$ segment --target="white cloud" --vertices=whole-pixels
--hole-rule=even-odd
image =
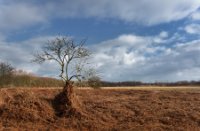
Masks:
[[[181,19],[188,16],[191,13],[195,11],[200,7],[200,1],[198,0],[175,0],[171,1],[149,0],[122,0],[124,1],[118,0],[106,0],[96,1],[90,0],[86,0],[84,1],[74,1],[69,3],[69,1],[59,4],[60,11],[56,12],[58,13],[62,16],[67,16],[74,17],[78,16],[87,17],[110,18],[118,19],[123,21],[130,22],[136,22],[145,24],[150,25],[174,21]],[[55,8],[54,5],[56,3],[52,3],[52,7]],[[57,3],[56,6],[58,6]]]
[[[41,45],[47,41],[47,40],[55,38],[55,36],[50,36],[34,38],[16,43],[6,41],[3,31],[21,29],[29,26],[48,22],[59,17],[60,18],[96,18],[100,20],[104,19],[113,20],[119,20],[130,23],[137,23],[147,25],[152,25],[179,20],[183,18],[190,17],[194,20],[200,20],[200,14],[197,10],[200,6],[200,0],[168,0],[163,1],[159,0],[99,0],[95,1],[91,0],[76,0],[72,1],[66,0],[53,0],[43,1],[37,0],[33,1],[21,0],[10,0],[2,1],[0,0],[0,53],[1,51],[0,61],[7,61],[14,65],[17,68],[26,70],[40,75],[49,76],[57,76],[57,68],[56,64],[46,63],[40,66],[29,62],[33,55],[31,54],[40,49]],[[116,38],[103,41],[98,44],[89,47],[94,51],[94,56],[93,60],[96,66],[101,73],[104,80],[122,81],[123,80],[161,81],[192,80],[199,80],[200,78],[198,74],[200,71],[200,40],[195,40],[188,42],[181,42],[187,39],[176,32],[171,38],[167,31],[161,31],[158,35],[152,36],[140,36],[133,34],[123,34]],[[196,24],[189,24],[184,29],[187,33],[194,34],[200,34],[200,25]],[[165,45],[173,42],[174,46]]]
[[[161,31],[159,35],[158,35],[153,38],[153,42],[158,44],[165,43],[168,41],[170,41],[168,38],[168,32],[164,31]]]
[[[191,16],[193,20],[200,20],[200,11],[195,11],[197,12],[194,12]]]
[[[164,31],[160,32],[159,36],[162,38],[167,38],[168,37],[168,33],[169,32]]]
[[[58,17],[63,18],[75,17],[76,18],[87,18],[108,19],[115,19],[130,23],[135,23],[135,22],[146,25],[152,25],[174,21],[179,20],[186,17],[197,10],[200,6],[200,0],[175,0],[171,1],[167,0],[163,1],[159,0],[122,0],[98,0],[100,1],[86,0],[83,1],[79,0],[72,1],[66,0],[61,0],[53,1],[55,0],[41,1],[37,0],[33,1],[19,0],[8,0],[6,1],[1,1],[0,10],[0,29],[19,29],[28,26],[34,25],[40,23],[48,22]],[[198,18],[198,14],[193,14],[193,18]]]
[[[174,46],[170,47],[165,46],[165,43],[161,44],[155,44],[154,41],[155,37],[159,37],[161,33],[155,36],[139,36],[132,34],[127,34],[121,35],[117,38],[105,41],[95,45],[90,45],[89,47],[93,52],[92,62],[94,63],[101,76],[103,80],[116,81],[130,80],[149,81],[166,81],[189,80],[199,80],[200,78],[198,74],[200,71],[200,40],[195,40],[187,42],[181,43],[176,43]],[[39,75],[46,76],[57,76],[59,70],[56,64],[48,63],[41,65],[30,63],[31,58],[33,53],[37,50],[39,50],[43,43],[44,43],[48,40],[55,38],[55,36],[48,36],[44,37],[33,38],[19,43],[10,43],[3,40],[0,43],[0,53],[1,51],[0,61],[7,61],[19,69],[23,69],[27,71],[32,72]],[[173,36],[166,41],[168,41],[178,37],[176,33],[175,36]],[[175,39],[173,42],[177,41]]]
[[[160,35],[155,36],[151,36],[147,37],[137,36],[129,34],[130,35],[122,35],[115,39],[105,41],[99,44],[94,48],[96,48],[93,61],[98,65],[97,67],[101,75],[104,80],[119,81],[128,80],[151,81],[151,82],[158,81],[167,81],[190,80],[199,80],[200,76],[198,76],[196,72],[200,72],[200,59],[199,61],[200,53],[200,40],[197,40],[181,44],[177,42],[176,46],[171,47],[167,47],[154,44],[154,39]],[[170,37],[169,40],[173,40]]]
[[[198,24],[189,24],[191,25],[187,25],[185,28],[185,31],[190,34],[200,34],[200,25]]]
[[[38,7],[27,4],[19,3],[14,3],[10,4],[1,4],[0,7],[0,29],[8,30],[13,29],[20,29],[20,28],[36,24],[45,22],[46,20],[45,14],[44,14],[43,10],[39,9]]]
[[[57,36],[45,36],[47,37],[42,37],[34,38],[24,41],[18,43],[8,42],[4,40],[0,41],[0,53],[1,51],[0,61],[8,62],[12,64],[15,68],[24,70],[31,73],[37,74],[43,76],[56,76],[57,67],[56,64],[52,64],[46,63],[41,66],[37,64],[31,62],[31,61],[33,58],[33,54],[40,50],[43,44],[47,42],[47,40],[50,40],[56,37]],[[51,67],[49,68],[46,67]]]

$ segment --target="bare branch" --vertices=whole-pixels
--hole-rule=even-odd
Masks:
[[[44,62],[45,60],[45,59],[42,54],[37,54],[39,53],[35,54],[34,55],[34,59],[30,61],[32,62],[39,63],[40,64]]]
[[[79,81],[81,76],[82,78],[82,75],[72,75],[69,79],[68,81],[70,81],[74,78],[78,79]]]
[[[52,60],[57,62],[59,64],[60,68],[60,72],[59,77],[64,81],[70,81],[75,78],[78,79],[80,79],[83,75],[82,71],[84,70],[84,66],[82,66],[86,64],[87,56],[88,58],[91,54],[88,49],[84,47],[85,41],[86,43],[86,39],[82,40],[79,44],[76,44],[74,40],[68,37],[58,37],[51,41],[48,41],[46,45],[42,48],[42,52],[35,55],[34,54],[35,60],[34,58],[33,62],[42,63],[46,61]],[[77,63],[76,66],[71,66],[74,64],[72,63]],[[75,71],[70,73],[69,71]]]

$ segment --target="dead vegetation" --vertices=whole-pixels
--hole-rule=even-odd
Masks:
[[[171,90],[167,91],[159,91],[151,90],[147,91],[141,90],[108,90],[91,90],[87,89],[83,90],[76,90],[77,96],[82,101],[83,107],[81,107],[81,115],[75,115],[72,117],[61,117],[56,114],[57,109],[53,107],[53,101],[55,97],[62,90],[58,89],[0,89],[0,130],[12,130],[16,129],[21,130],[71,130],[92,130],[90,131],[99,130],[107,130],[118,131],[124,130],[128,131],[148,130],[158,131],[167,130],[185,130],[192,131],[200,130],[200,90],[190,91],[175,91]]]
[[[80,100],[79,100],[74,92],[73,85],[71,84],[67,84],[66,87],[63,88],[63,91],[56,95],[55,98],[52,103],[53,105],[53,107],[57,116],[62,117],[75,117],[73,116],[80,117],[81,115],[81,104]]]

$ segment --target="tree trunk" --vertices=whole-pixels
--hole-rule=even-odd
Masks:
[[[73,90],[73,86],[72,83],[68,82],[66,82],[65,87],[64,85],[63,91],[56,96],[54,102],[54,106],[58,116],[64,117],[65,116],[70,116],[79,115],[80,113],[80,104]]]
[[[70,107],[68,108],[73,108],[74,106],[73,100],[75,96],[73,95],[75,95],[73,90],[73,86],[70,82],[66,82],[65,87],[64,85],[63,92],[66,106]]]

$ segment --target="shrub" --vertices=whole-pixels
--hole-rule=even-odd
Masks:
[[[0,65],[0,87],[4,87],[6,85],[10,85],[11,83],[12,78],[14,69],[11,65],[7,63],[1,62]]]
[[[93,88],[97,89],[101,87],[101,81],[100,77],[96,76],[94,76],[88,79],[88,86],[92,87]]]

